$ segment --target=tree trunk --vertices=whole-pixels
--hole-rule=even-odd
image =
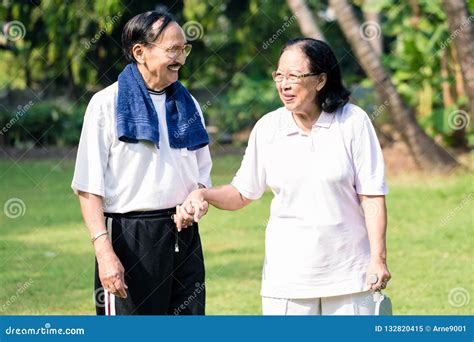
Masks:
[[[458,60],[456,49],[452,46],[450,50],[451,52],[452,62],[451,66],[452,72],[454,75],[455,80],[456,96],[457,98],[466,96],[463,77],[461,69]]]
[[[474,114],[474,35],[472,21],[474,18],[468,11],[466,0],[443,0],[443,5],[448,19],[450,34],[451,32],[450,38],[454,44],[464,80],[464,87],[468,98],[469,96],[471,116]]]
[[[442,88],[443,104],[445,108],[447,108],[454,105],[455,102],[451,91],[451,86],[449,80],[449,59],[448,61],[449,56],[446,50],[444,50],[441,55],[441,76],[443,81],[442,82]]]
[[[379,12],[374,10],[373,8],[375,4],[373,0],[364,0],[362,8],[364,19],[366,23],[375,23],[376,27],[380,28],[380,17]],[[383,45],[382,36],[381,34],[377,34],[369,40],[370,44],[378,56],[382,56]]]
[[[300,29],[304,36],[320,40],[325,41],[324,35],[319,28],[317,24],[316,20],[307,5],[305,0],[287,0],[288,5],[293,14],[296,18],[298,22]]]
[[[454,129],[451,135],[452,140],[451,143],[452,146],[462,148],[466,150],[468,149],[468,140],[466,136],[466,130],[469,120],[467,112],[470,106],[471,105],[468,104],[461,106],[458,116],[458,118],[454,117],[454,123],[459,120],[460,125],[455,124]],[[466,96],[463,75],[458,59],[456,50],[454,46],[446,47],[445,51],[449,48],[451,51],[452,59],[451,68],[454,75],[457,98],[464,97]],[[466,123],[465,125],[462,123]]]
[[[418,165],[423,169],[429,171],[442,171],[447,172],[459,165],[454,157],[431,139],[417,123],[414,113],[407,105],[397,91],[390,78],[389,74],[385,69],[368,41],[364,40],[359,31],[360,24],[351,7],[346,0],[330,0],[329,3],[334,10],[341,29],[348,40],[360,64],[370,79],[374,82],[375,90],[379,93],[381,98],[387,99],[389,105],[388,107],[393,121],[397,129],[405,142],[410,149]]]
[[[72,69],[72,60],[70,60],[67,68],[68,72],[67,89],[67,97],[74,100],[78,99],[78,92],[77,87],[75,83],[74,77]]]

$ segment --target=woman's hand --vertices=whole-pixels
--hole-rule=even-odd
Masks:
[[[385,260],[381,258],[371,258],[371,260],[367,272],[367,284],[371,285],[371,289],[376,291],[380,290],[385,289],[389,280],[391,279],[391,275],[389,271]],[[369,277],[372,275],[377,275],[377,281],[374,285],[369,282]]]
[[[371,258],[367,272],[367,282],[371,287],[372,290],[378,290],[385,289],[391,277],[386,264],[386,259],[387,253],[386,244],[387,212],[384,195],[359,195],[360,204],[363,211],[369,239]],[[377,276],[377,281],[373,285],[371,282],[374,275]]]
[[[208,210],[208,202],[204,200],[203,191],[201,188],[190,193],[182,205],[178,205],[176,208],[176,214],[173,218],[179,232],[182,228],[186,228],[188,226],[192,226],[192,222],[199,222],[200,218],[206,214]]]
[[[190,193],[182,205],[178,205],[176,214],[174,218],[178,231],[190,224],[191,226],[193,221],[198,222],[201,217],[207,213],[209,203],[218,209],[227,210],[239,210],[253,201],[245,197],[231,184],[217,187],[218,188],[205,188],[196,190]]]

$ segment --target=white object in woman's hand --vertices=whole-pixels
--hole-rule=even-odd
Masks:
[[[391,275],[389,271],[385,261],[382,259],[371,259],[367,272],[367,282],[371,285],[371,289],[375,291],[379,291],[386,288],[389,280],[391,279]]]

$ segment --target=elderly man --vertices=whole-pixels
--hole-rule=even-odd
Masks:
[[[188,194],[199,187],[209,187],[212,164],[208,147],[208,137],[199,105],[178,80],[178,73],[191,49],[181,27],[166,13],[151,11],[136,16],[127,23],[122,34],[123,51],[130,62],[119,76],[118,81],[93,96],[86,111],[78,152],[72,188],[79,197],[82,214],[90,234],[96,257],[96,281],[95,286],[96,310],[98,315],[165,314],[205,314],[204,261],[197,223],[190,221],[182,224],[194,226],[179,233],[173,221],[176,206],[184,201]]]

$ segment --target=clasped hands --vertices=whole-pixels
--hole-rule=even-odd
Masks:
[[[193,225],[194,223],[199,221],[208,211],[208,202],[204,200],[201,189],[199,189],[190,193],[186,199],[181,205],[177,205],[176,209],[176,213],[174,216],[174,221],[176,225],[178,231]]]

